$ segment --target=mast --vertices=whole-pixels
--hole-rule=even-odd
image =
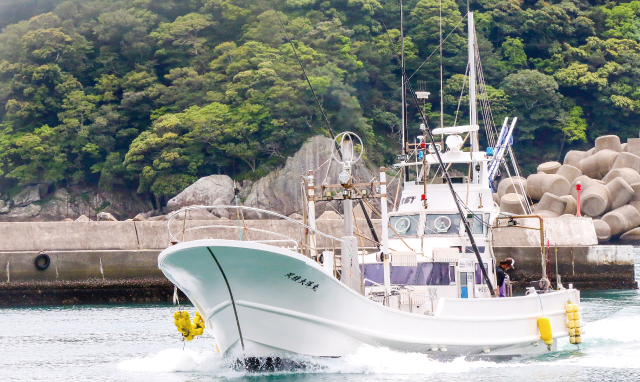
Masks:
[[[443,83],[443,58],[442,56],[443,52],[442,29],[442,1],[440,0],[439,5],[439,41],[440,47],[439,51],[440,55],[440,127],[444,129],[443,115],[444,111]],[[426,183],[426,177],[425,180]]]
[[[469,71],[469,83],[470,115],[470,125],[478,125],[476,98],[476,82],[475,51],[474,47],[475,35],[473,12],[469,12],[468,17],[468,49]],[[472,153],[479,151],[478,132],[471,132],[470,140]],[[473,184],[478,184],[480,181],[479,176],[479,172],[474,168]]]
[[[484,279],[491,295],[495,297],[495,292],[491,281],[489,277],[482,258],[472,234],[471,228],[465,214],[464,214],[457,194],[455,191],[449,174],[438,150],[434,150],[435,157],[441,169],[452,196],[460,217],[462,221],[470,243],[474,252]],[[431,130],[427,125],[425,113],[418,106],[418,111],[421,119],[425,127],[424,130],[429,139],[432,144],[436,143]],[[410,93],[413,97],[414,101],[418,105],[418,99],[416,93],[412,91],[411,84],[408,84]]]
[[[406,147],[406,103],[405,96],[406,92],[405,83],[406,76],[405,75],[405,49],[404,38],[403,19],[404,21],[403,12],[403,4],[402,0],[400,0],[400,17],[401,59],[401,76],[402,80],[401,89],[401,99],[402,129],[402,154],[405,155],[407,154]],[[408,167],[404,169],[404,175],[405,181],[409,181],[409,171]]]

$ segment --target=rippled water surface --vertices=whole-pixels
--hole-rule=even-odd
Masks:
[[[213,381],[235,379],[282,381],[316,380],[321,381],[596,381],[640,381],[640,293],[636,291],[605,291],[601,292],[583,292],[584,318],[589,324],[579,351],[565,339],[559,343],[559,351],[535,357],[524,357],[502,362],[468,361],[461,358],[445,362],[432,359],[423,354],[401,353],[379,348],[363,346],[356,354],[339,359],[303,358],[307,368],[268,374],[250,374],[236,370],[216,352],[214,339],[206,334],[183,346],[173,324],[174,307],[167,305],[145,306],[96,306],[4,309],[0,310],[0,381],[20,380],[151,381]],[[636,275],[639,274],[640,252],[636,252]]]

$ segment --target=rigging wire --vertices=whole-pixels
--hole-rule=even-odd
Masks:
[[[458,117],[461,105],[462,98],[465,88],[467,77],[467,75],[469,71],[469,63],[467,63],[465,74],[463,78],[463,82],[460,94],[457,108],[454,122],[453,127],[457,126]]]
[[[417,73],[430,59],[439,49],[442,44],[450,37],[453,32],[457,29],[467,16],[468,15],[464,15],[461,19],[453,28],[449,33],[442,41],[442,43],[431,52],[431,53],[418,67],[410,76],[406,77],[405,81],[408,83]],[[386,102],[381,105],[382,108],[389,103],[396,96],[400,89],[397,89],[389,98]]]
[[[279,11],[274,11],[280,24],[281,28],[285,35],[294,52],[296,58],[303,72],[305,78],[315,98],[315,100],[324,118],[330,133],[332,139],[335,141],[335,135],[331,125],[317,94],[314,89],[307,74],[303,64],[295,47],[291,38],[286,30],[278,12]],[[337,152],[341,155],[340,151]]]

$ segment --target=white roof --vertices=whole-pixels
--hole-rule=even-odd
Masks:
[[[462,126],[449,127],[441,128],[436,128],[432,130],[432,135],[439,135],[443,134],[448,135],[465,133],[466,132],[475,132],[479,130],[479,125],[464,125]]]

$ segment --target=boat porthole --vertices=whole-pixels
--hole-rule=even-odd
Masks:
[[[50,257],[46,254],[45,253],[41,253],[36,257],[34,262],[37,269],[41,271],[46,270],[49,266],[51,261]]]

